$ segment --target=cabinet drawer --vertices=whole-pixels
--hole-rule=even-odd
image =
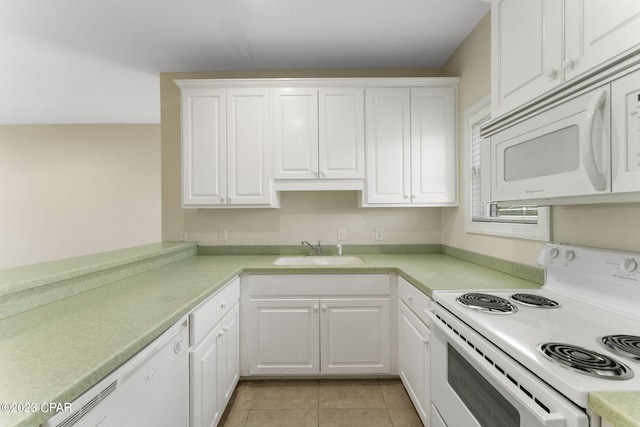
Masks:
[[[193,346],[200,342],[215,326],[222,318],[239,300],[239,278],[235,278],[190,313],[190,345]]]
[[[431,326],[427,313],[431,299],[403,278],[399,276],[399,285],[398,289],[399,295],[399,299],[407,305],[426,325]]]

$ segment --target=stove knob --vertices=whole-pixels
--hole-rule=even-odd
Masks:
[[[623,259],[620,265],[620,268],[625,272],[630,273],[636,270],[638,266],[636,261],[633,259]]]
[[[550,249],[549,253],[549,257],[552,259],[554,259],[558,257],[559,253],[559,249],[554,247]]]
[[[564,253],[564,257],[566,261],[572,261],[575,257],[575,252],[572,250],[566,250]]]

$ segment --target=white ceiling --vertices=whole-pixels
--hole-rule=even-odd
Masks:
[[[160,123],[159,72],[182,71],[336,68],[439,67],[489,10],[489,4],[479,0],[55,0],[0,0],[0,124],[43,123]]]

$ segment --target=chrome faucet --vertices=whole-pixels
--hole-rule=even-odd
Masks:
[[[302,241],[301,244],[309,246],[314,252],[309,254],[311,256],[315,256],[322,255],[322,248],[319,240],[317,246],[314,246],[307,241]]]

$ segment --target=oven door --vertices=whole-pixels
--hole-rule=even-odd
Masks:
[[[553,204],[553,198],[605,194],[611,191],[610,166],[610,88],[606,85],[553,107],[491,136],[490,141],[490,162],[495,166],[491,168],[491,200],[497,202],[526,201],[548,201]]]
[[[434,414],[439,414],[443,423],[449,427],[589,427],[589,421],[585,412],[564,398],[504,353],[444,309],[436,305],[432,311],[431,378],[431,392]]]

